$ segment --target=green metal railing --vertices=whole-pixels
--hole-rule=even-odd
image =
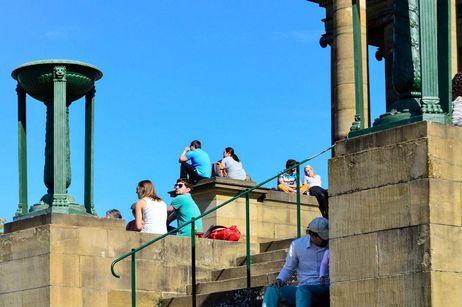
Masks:
[[[301,223],[300,200],[300,165],[301,165],[317,157],[334,148],[335,144],[304,160],[299,162],[295,165],[281,171],[274,176],[265,180],[262,182],[238,194],[232,198],[194,218],[180,227],[158,237],[124,254],[112,262],[111,267],[112,275],[117,278],[121,278],[115,271],[115,265],[122,260],[131,256],[131,280],[132,306],[136,307],[136,261],[135,254],[140,251],[156,242],[160,241],[166,237],[175,233],[179,230],[191,224],[191,264],[192,286],[192,306],[196,307],[196,269],[195,260],[196,256],[195,235],[195,221],[210,214],[236,200],[243,196],[246,198],[246,269],[247,277],[246,284],[247,288],[251,288],[251,278],[250,243],[250,193],[290,170],[296,167],[297,187],[296,197],[297,205],[297,237],[301,237]]]

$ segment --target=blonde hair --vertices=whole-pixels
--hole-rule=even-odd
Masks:
[[[311,169],[313,173],[314,176],[315,174],[315,172],[312,166],[308,165],[307,164],[304,168],[305,172],[307,169]]]

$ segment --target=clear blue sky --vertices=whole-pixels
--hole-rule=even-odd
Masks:
[[[322,49],[318,42],[324,31],[324,10],[313,3],[302,0],[242,0],[112,1],[56,1],[16,0],[1,2],[0,7],[0,26],[3,30],[0,72],[1,173],[0,182],[0,216],[12,220],[18,203],[17,128],[17,109],[16,84],[10,75],[12,70],[23,63],[35,60],[55,58],[84,61],[100,68],[105,75],[96,84],[95,131],[95,206],[99,215],[112,208],[119,208],[126,219],[131,217],[129,207],[136,199],[135,188],[140,179],[152,179],[160,196],[168,203],[172,200],[167,196],[179,174],[178,157],[191,140],[199,139],[213,161],[219,160],[226,146],[234,147],[248,172],[257,183],[284,169],[287,158],[301,160],[330,146],[330,48]],[[28,135],[28,171],[29,205],[36,203],[47,192],[43,182],[45,123],[45,105],[28,97],[27,105]],[[72,183],[68,192],[83,204],[84,100],[77,100],[70,108]],[[327,154],[312,162],[327,188]],[[373,60],[371,72],[380,89],[384,79],[373,72],[383,70],[383,64]],[[383,92],[373,90],[373,99],[383,101]]]

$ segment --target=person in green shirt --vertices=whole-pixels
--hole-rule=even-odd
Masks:
[[[175,218],[178,222],[178,228],[190,221],[194,217],[200,216],[201,213],[197,205],[191,196],[190,192],[193,186],[184,178],[177,179],[175,186],[175,190],[176,196],[173,200],[171,204],[167,209],[167,225],[169,225]],[[179,229],[177,233],[178,236],[191,236],[191,225],[188,225],[183,228]],[[195,233],[203,231],[202,223],[202,219],[197,219],[195,222]]]

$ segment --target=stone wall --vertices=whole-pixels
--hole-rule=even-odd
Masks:
[[[331,306],[462,306],[462,263],[459,259],[462,252],[462,205],[461,201],[462,179],[462,128],[443,125],[427,122],[413,124],[351,139],[338,143],[335,157],[329,161],[331,277]]]
[[[0,306],[130,306],[131,300],[130,257],[116,264],[116,271],[121,275],[120,279],[113,277],[110,271],[110,265],[116,258],[156,237],[156,235],[125,231],[125,221],[72,215],[51,214],[6,224],[7,233],[0,236]],[[191,284],[190,266],[191,256],[190,238],[171,236],[138,253],[136,258],[137,272],[138,306],[153,306],[162,293],[184,293],[186,284]],[[210,269],[228,267],[235,264],[236,257],[245,256],[245,244],[240,243],[198,239],[196,243],[197,280],[207,277]],[[253,254],[258,251],[256,244],[251,246]]]
[[[287,193],[276,191],[266,188],[259,188],[252,192],[250,196],[250,224],[251,242],[264,242],[281,239],[292,238],[297,237],[297,220],[296,197],[296,193]],[[230,199],[249,188],[255,186],[256,182],[251,182],[217,177],[199,183],[192,192],[193,197],[200,207],[201,212],[212,209]],[[246,200],[244,196],[210,214],[203,219],[204,227],[206,229],[211,225],[222,225],[226,226],[237,225],[242,235],[241,239],[245,240],[246,228]],[[311,196],[301,195],[301,230],[303,235],[308,222],[315,217],[320,215],[316,198]]]

